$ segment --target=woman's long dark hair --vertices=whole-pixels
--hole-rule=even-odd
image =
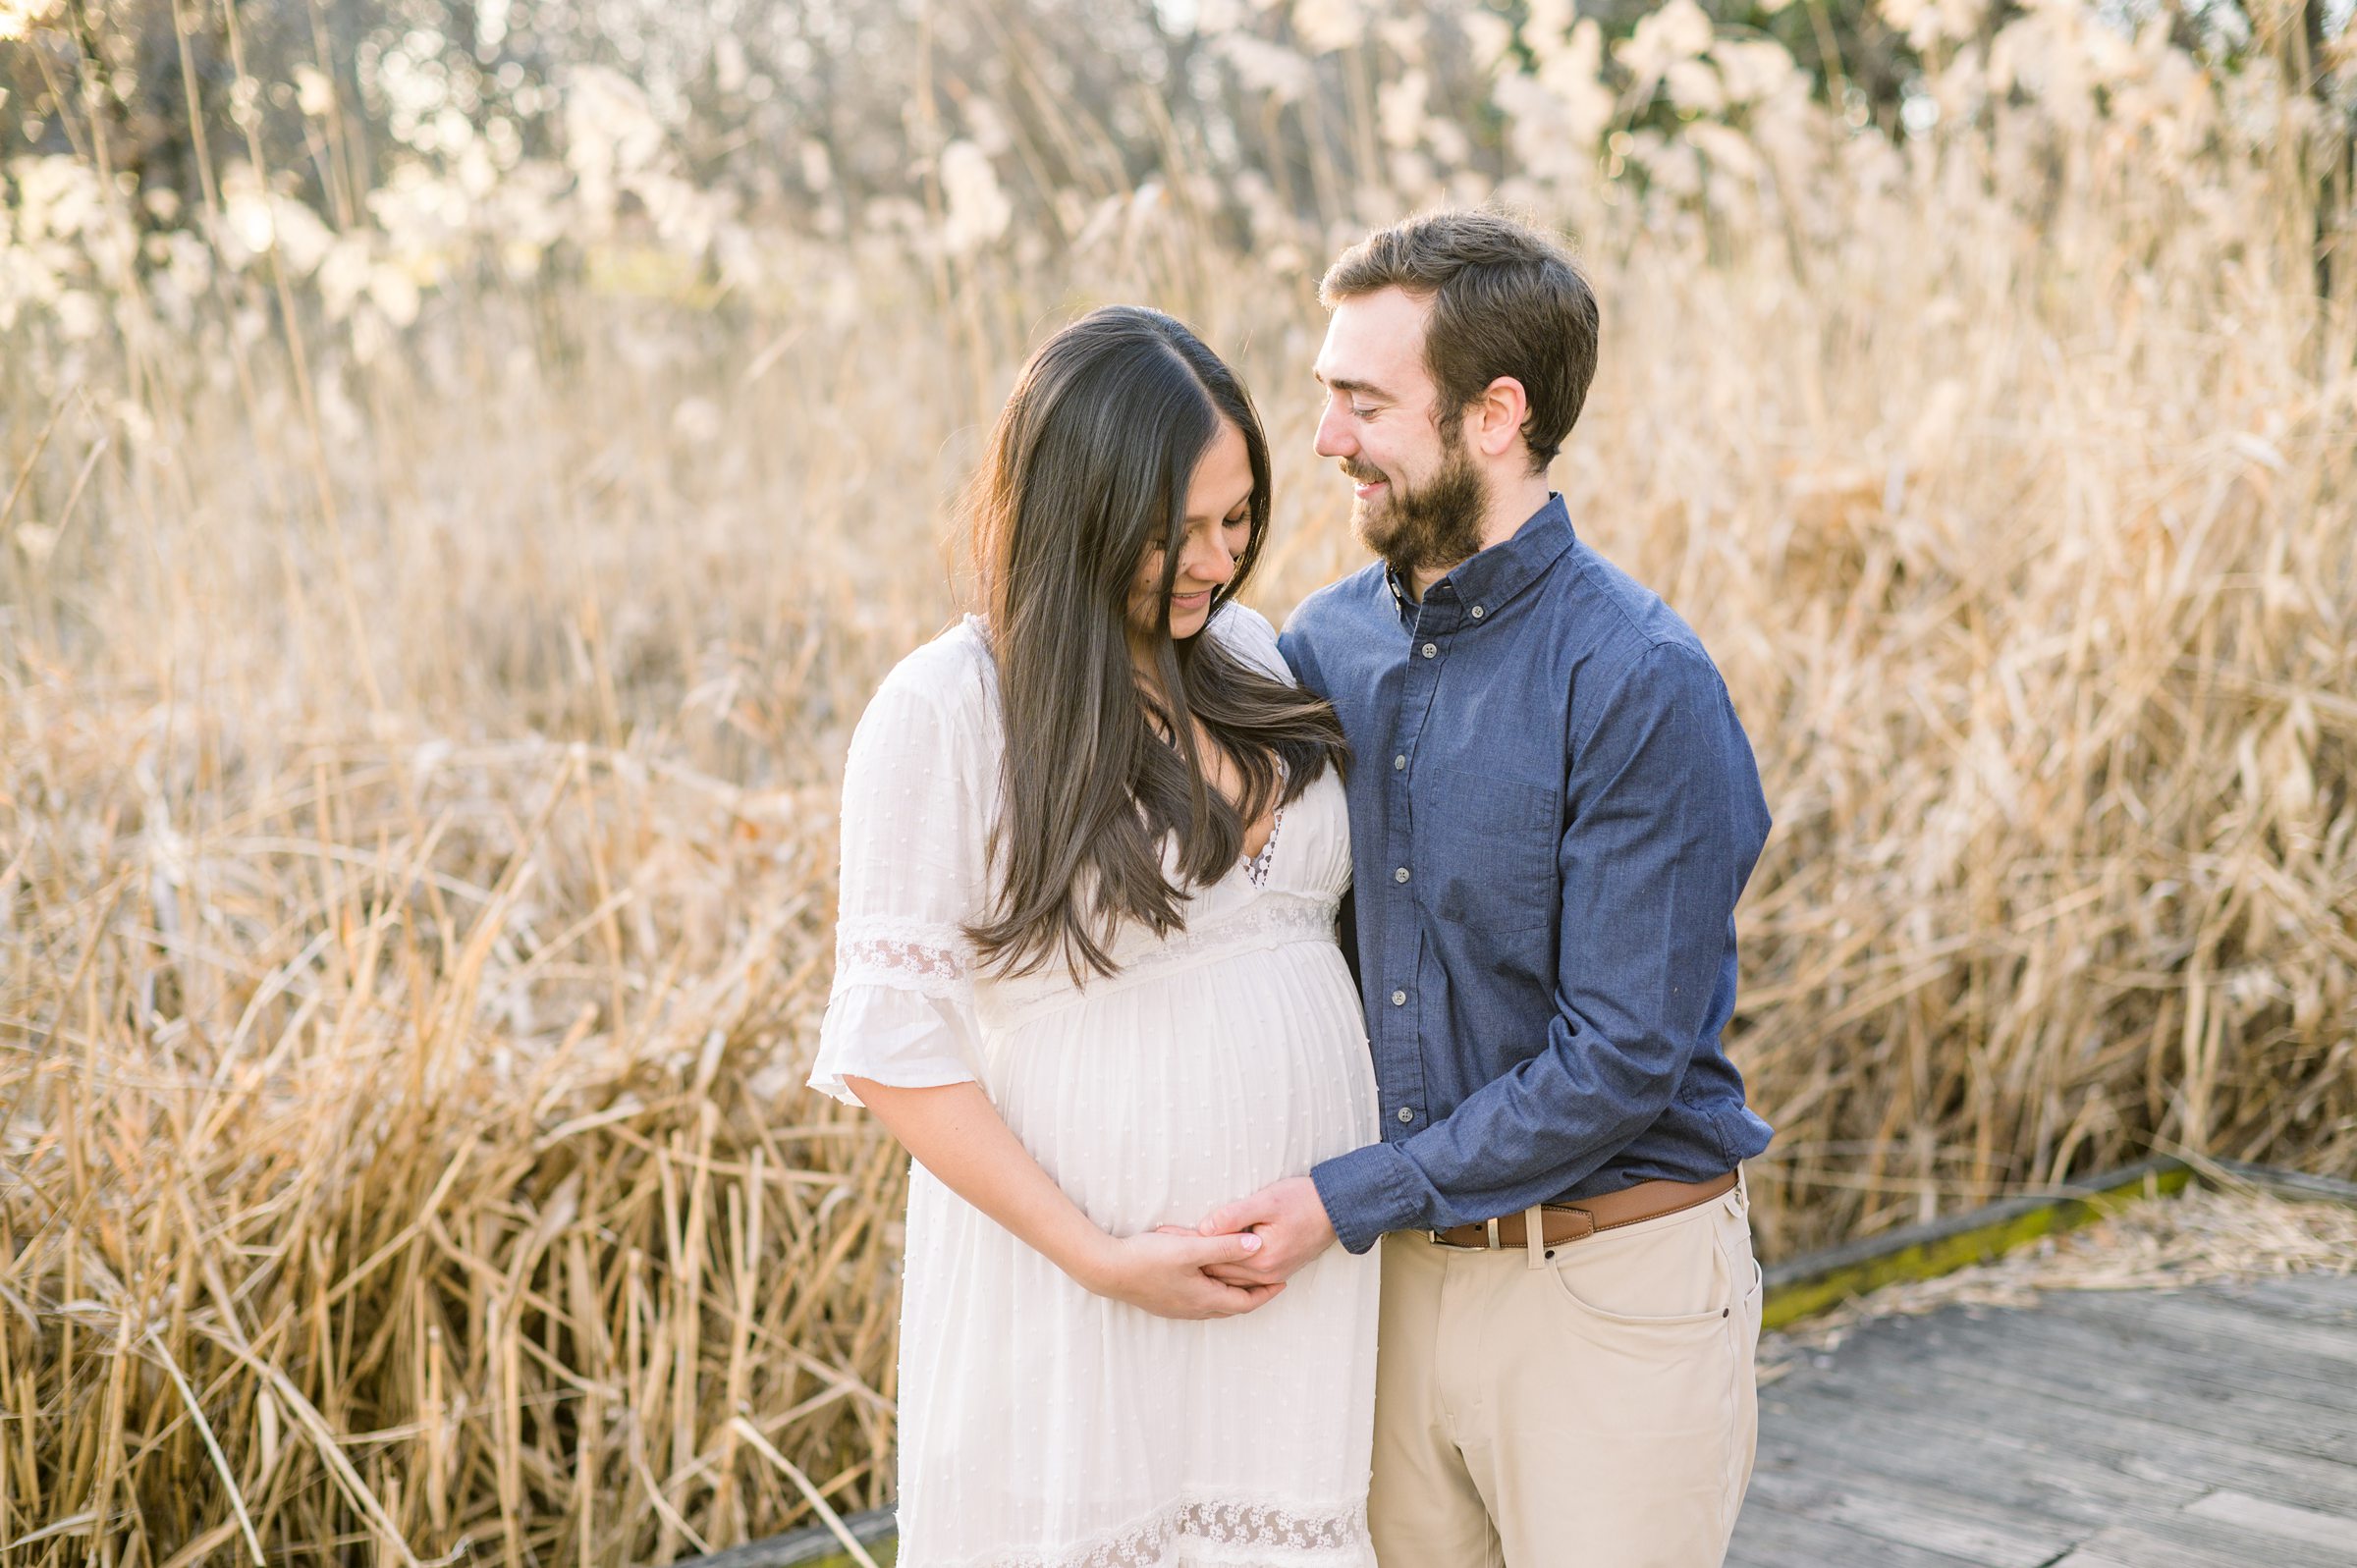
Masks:
[[[1180,879],[1197,886],[1217,881],[1241,859],[1246,824],[1296,796],[1328,767],[1347,765],[1343,730],[1329,705],[1247,665],[1209,634],[1172,640],[1168,601],[1178,570],[1192,472],[1225,422],[1242,434],[1252,473],[1249,539],[1231,580],[1213,596],[1213,615],[1244,587],[1264,540],[1271,503],[1267,441],[1249,398],[1229,368],[1182,324],[1157,311],[1120,305],[1096,310],[1058,333],[1028,360],[996,425],[972,497],[974,539],[1007,738],[1002,811],[991,836],[998,903],[968,930],[985,965],[1024,973],[1061,958],[1075,978],[1115,970],[1108,949],[1117,925],[1133,918],[1163,935],[1181,925],[1180,891],[1166,877],[1160,845],[1175,833]],[[1164,549],[1157,646],[1164,702],[1141,691],[1127,631],[1132,584],[1150,549]],[[1209,784],[1195,736],[1198,723],[1235,766],[1242,799],[1233,805]]]

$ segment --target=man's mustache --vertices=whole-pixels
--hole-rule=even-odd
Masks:
[[[1381,470],[1363,466],[1349,460],[1342,460],[1340,466],[1344,475],[1357,483],[1364,484],[1384,481],[1386,477]]]

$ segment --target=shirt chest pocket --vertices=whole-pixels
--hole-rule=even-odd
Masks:
[[[1556,912],[1559,793],[1553,788],[1468,771],[1437,768],[1419,771],[1411,793],[1416,860],[1412,869],[1425,907],[1440,920],[1465,923],[1497,935],[1550,927]]]

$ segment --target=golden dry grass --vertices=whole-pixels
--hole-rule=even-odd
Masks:
[[[1341,488],[1309,452],[1317,315],[1301,271],[1225,246],[1178,202],[1139,203],[1127,223],[1054,260],[930,262],[870,237],[840,247],[775,235],[785,293],[699,308],[617,245],[580,284],[457,287],[367,362],[270,326],[135,332],[5,378],[0,653],[0,1541],[24,1563],[251,1560],[624,1564],[733,1541],[809,1517],[797,1472],[846,1508],[888,1497],[900,1157],[863,1121],[795,1090],[828,979],[835,782],[848,730],[877,676],[959,605],[950,504],[999,391],[1039,330],[1096,298],[1144,298],[1186,314],[1258,390],[1278,455],[1277,536],[1257,599],[1275,613],[1355,562]],[[2036,102],[1903,152],[1813,123],[1675,178],[1556,191],[1607,302],[1606,369],[1559,478],[1582,529],[1692,619],[1718,656],[1760,754],[1780,827],[1743,911],[1747,984],[1733,1049],[1781,1138],[1752,1175],[1765,1251],[1783,1255],[2165,1147],[2357,1171],[2357,381],[2347,301],[2315,297],[2313,196],[2262,138],[2182,147],[2168,125]]]

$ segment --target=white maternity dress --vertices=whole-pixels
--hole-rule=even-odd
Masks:
[[[959,925],[986,909],[987,837],[999,805],[1002,732],[991,661],[979,622],[970,619],[899,664],[860,721],[846,769],[838,967],[811,1083],[848,1101],[847,1073],[901,1087],[979,1081],[1020,1141],[1093,1220],[1116,1235],[1197,1222],[1216,1206],[1376,1139],[1376,1098],[1357,997],[1335,939],[1335,915],[1350,866],[1343,788],[1331,769],[1280,813],[1268,850],[1188,898],[1185,930],[1163,940],[1134,925],[1118,938],[1119,974],[1075,988],[1063,967],[1010,981],[977,973]],[[1378,1263],[1331,1247],[1264,1308],[1233,1319],[1178,1323],[1091,1293],[917,1166],[910,1173],[899,1387],[901,1568],[1372,1568],[1364,1514],[1371,1440]],[[1286,670],[1266,620],[1232,605],[1206,630],[1274,675]]]

